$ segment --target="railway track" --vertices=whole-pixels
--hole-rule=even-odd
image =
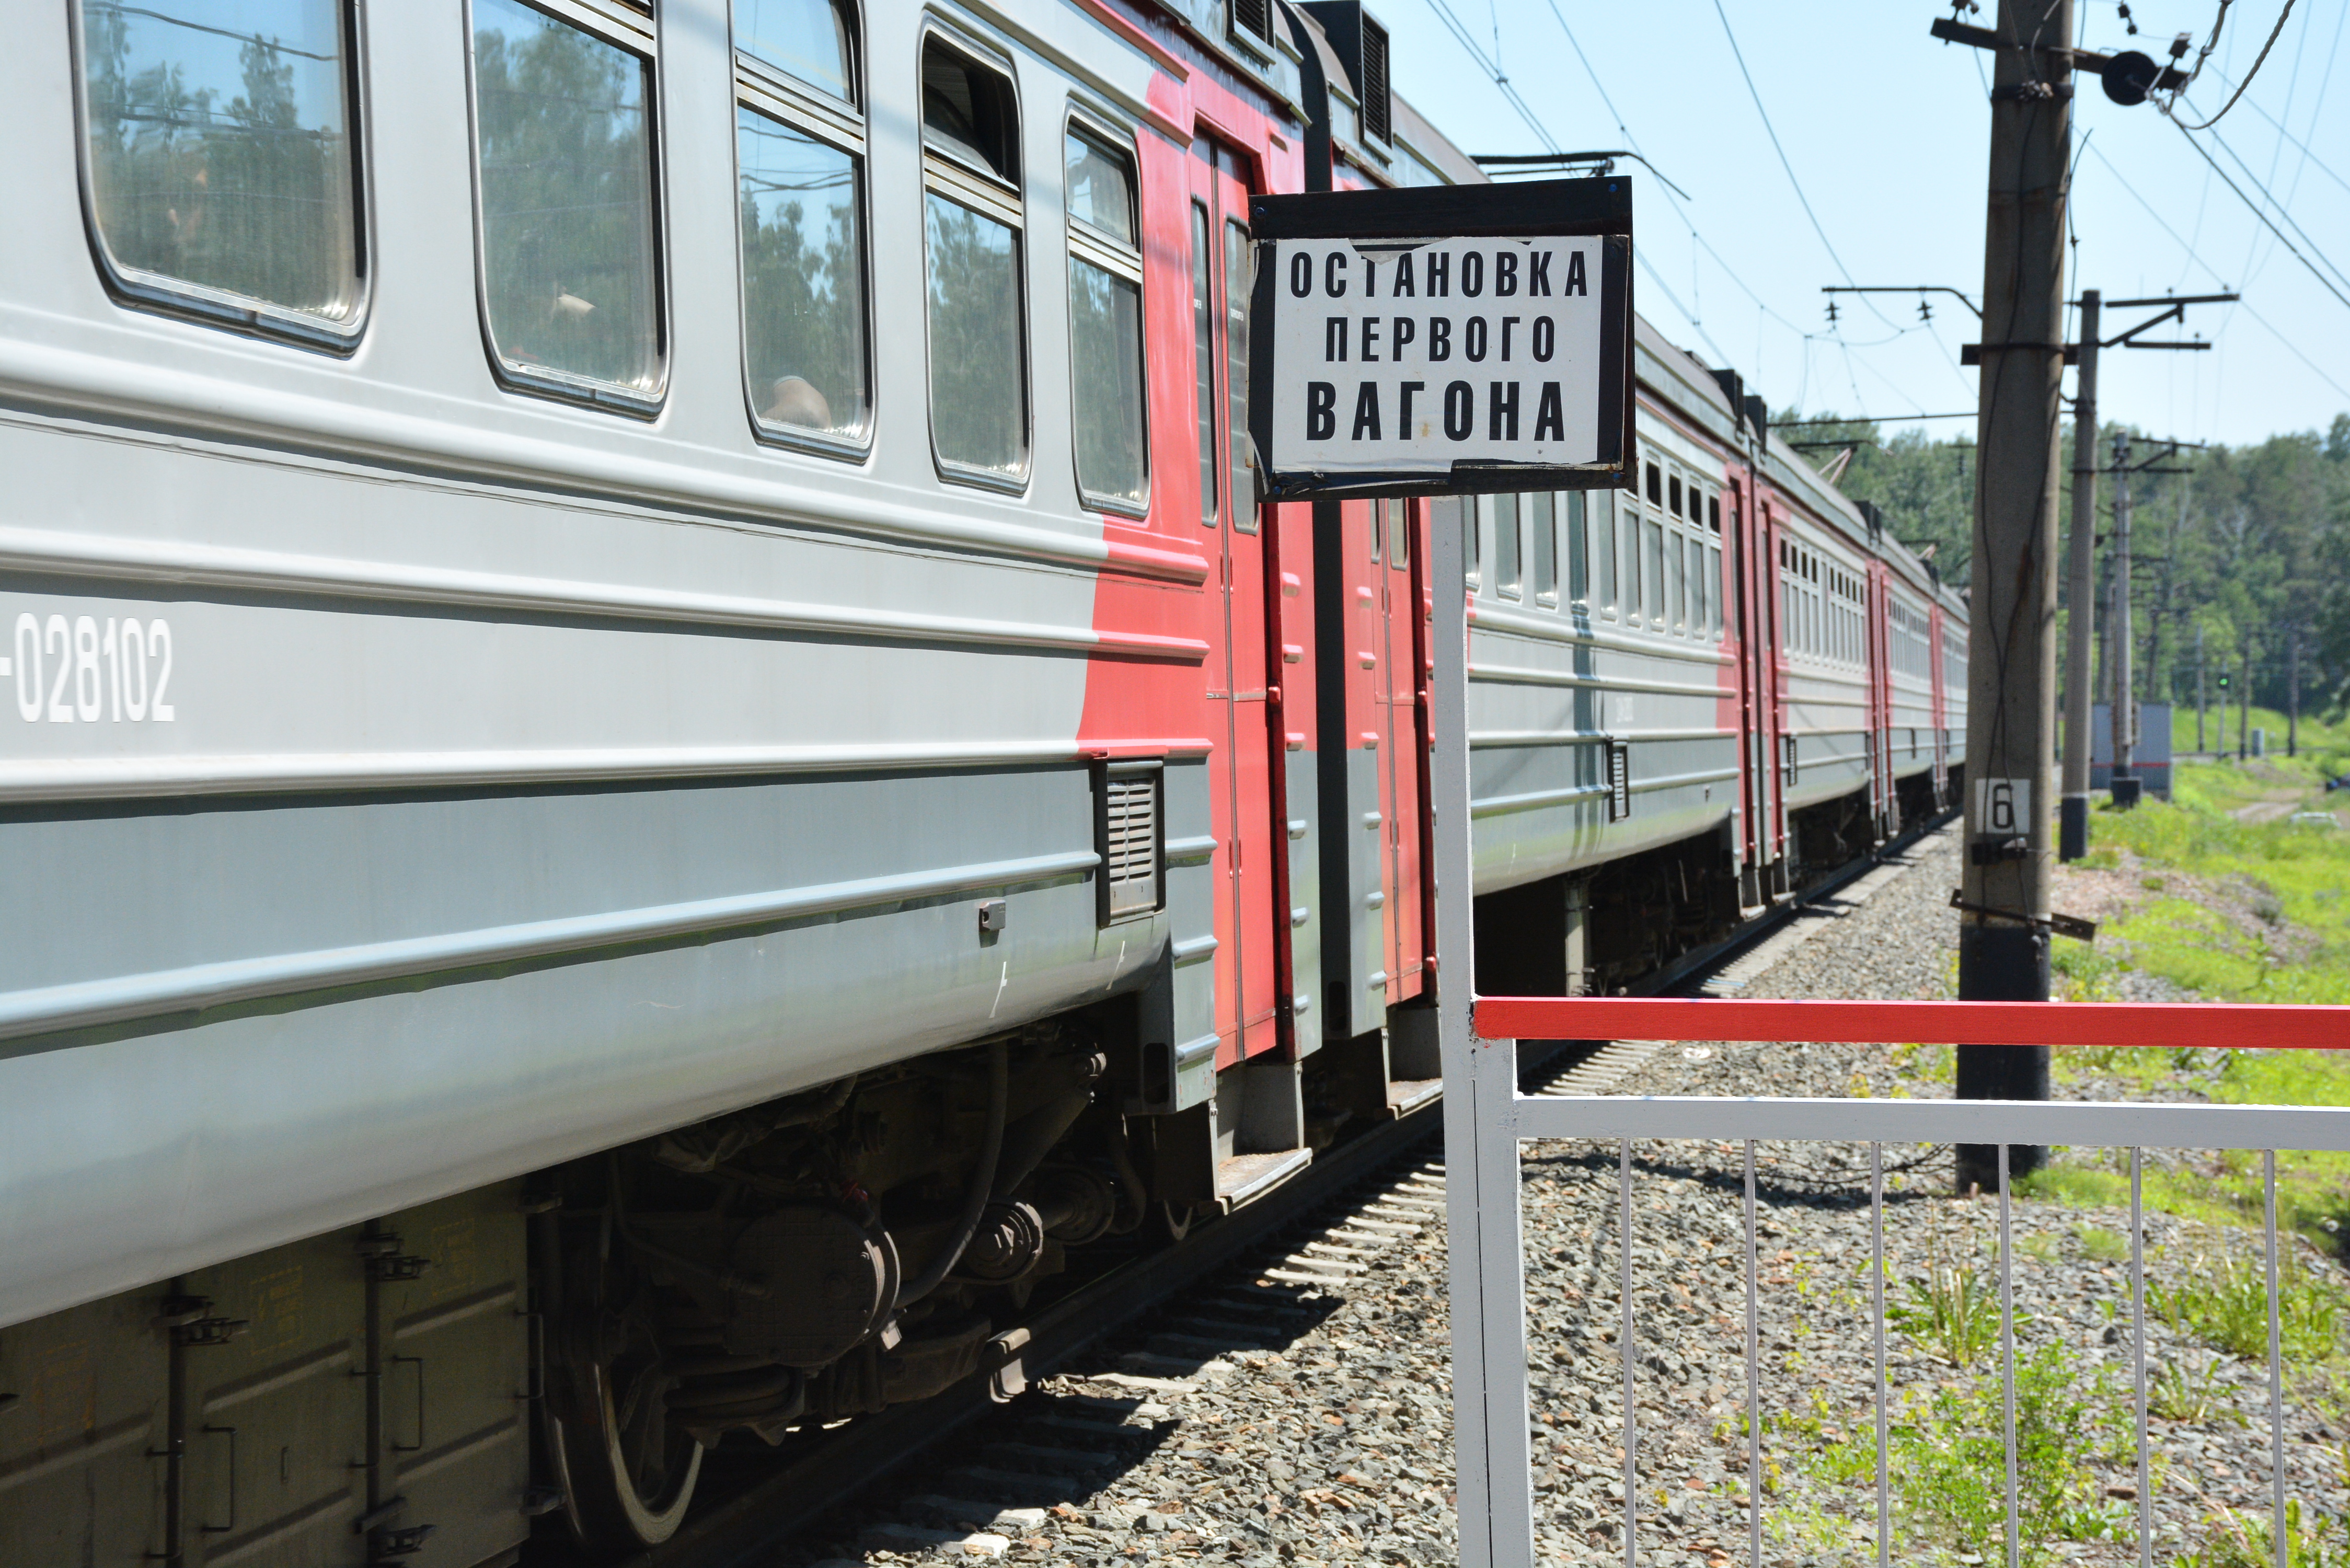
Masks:
[[[1013,1382],[1038,1382],[1186,1290],[1199,1287],[1180,1309],[1165,1311],[1141,1349],[1120,1356],[1118,1369],[1080,1379],[1076,1396],[1044,1401],[1025,1418],[996,1399],[989,1379],[976,1376],[936,1397],[788,1438],[782,1451],[720,1449],[704,1462],[702,1501],[671,1541],[625,1560],[619,1568],[726,1568],[764,1559],[816,1520],[991,1413],[1002,1414],[985,1447],[992,1462],[931,1478],[859,1538],[863,1549],[994,1557],[1043,1516],[1038,1509],[979,1501],[955,1493],[1033,1490],[1040,1497],[1116,1463],[1122,1447],[1152,1441],[1161,1397],[1185,1393],[1198,1378],[1229,1373],[1221,1356],[1301,1311],[1299,1293],[1369,1271],[1379,1256],[1443,1220],[1444,1165],[1431,1151],[1440,1131],[1440,1098],[1434,1097],[1334,1147],[1268,1199],[1196,1229],[1180,1241],[1115,1264],[1042,1311],[1026,1324]],[[1679,959],[1637,989],[1647,993],[1732,994],[1908,866],[1907,851],[1950,819],[1942,815],[1820,879],[1798,897],[1759,916],[1731,939]],[[1603,1094],[1663,1048],[1653,1041],[1562,1044],[1521,1073],[1529,1094]],[[536,1547],[525,1561],[540,1568],[572,1568],[574,1554]]]

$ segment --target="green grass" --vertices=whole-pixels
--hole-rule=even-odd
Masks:
[[[1988,1375],[1905,1391],[1888,1424],[1887,1469],[1896,1490],[1897,1533],[1905,1562],[1959,1552],[1988,1561],[2004,1561],[2005,1518],[2004,1418],[1999,1378]],[[2048,1345],[2018,1355],[2015,1366],[2015,1430],[2021,1559],[2035,1567],[2058,1556],[2057,1542],[2108,1539],[2126,1520],[2127,1511],[2103,1501],[2094,1467],[2118,1459],[2129,1441],[2126,1404],[2110,1372],[2076,1366],[2060,1345]],[[1875,1484],[1876,1437],[1856,1419],[1848,1423],[1814,1390],[1808,1406],[1771,1417],[1770,1433],[1805,1479],[1840,1489],[1869,1489]],[[1793,1498],[1779,1509],[1825,1545],[1849,1521],[1814,1497]]]
[[[2306,722],[2302,757],[2180,767],[2174,803],[2148,801],[2131,813],[2101,810],[2093,820],[2091,867],[2118,867],[2125,851],[2137,862],[2138,881],[2154,895],[2104,928],[2094,945],[2059,940],[2051,957],[2059,994],[2071,1001],[2114,1000],[2126,968],[2158,975],[2210,1000],[2350,1005],[2350,833],[2280,821],[2248,824],[2230,815],[2233,808],[2296,789],[2323,808],[2322,780],[2350,769],[2350,730]],[[2149,1093],[2173,1083],[2180,1071],[2220,1069],[2207,1091],[2220,1103],[2350,1106],[2350,1052],[2238,1053],[2116,1048],[2063,1052],[2056,1067],[2064,1076],[2119,1080],[2123,1093]],[[2258,1157],[2234,1154],[2198,1166],[2147,1169],[2144,1192],[2147,1208],[2230,1225],[2258,1223],[2263,1205]],[[2325,1246],[2336,1245],[2350,1217],[2350,1155],[2280,1152],[2279,1220]],[[2059,1163],[2020,1184],[2024,1191],[2053,1201],[2094,1206],[2126,1201],[2126,1180],[2111,1167]]]
[[[2159,1317],[2242,1359],[2265,1360],[2268,1349],[2268,1292],[2265,1260],[2261,1251],[2239,1251],[2224,1244],[2219,1255],[2199,1254],[2149,1280],[2148,1304]],[[2282,1258],[2277,1288],[2280,1348],[2286,1360],[2306,1366],[2330,1359],[2340,1348],[2345,1303],[2340,1286],[2315,1279],[2287,1258]]]
[[[2194,1553],[2177,1559],[2177,1568],[2273,1568],[2277,1562],[2270,1513],[2256,1510],[2236,1511],[2223,1508],[2212,1516],[2204,1541]],[[2289,1568],[2350,1568],[2350,1525],[2313,1511],[2305,1520],[2301,1502],[2296,1497],[2286,1503],[2286,1562]]]
[[[2350,722],[2329,722],[2304,711],[2300,722],[2298,734],[2299,748],[2303,754],[2332,753],[2350,753]],[[2175,755],[2184,755],[2197,750],[2195,710],[2191,700],[2173,705],[2172,742]],[[2251,727],[2266,729],[2271,756],[2282,757],[2288,726],[2287,716],[2280,711],[2255,706],[2251,713]],[[2232,702],[2228,710],[2225,734],[2221,736],[2217,705],[2207,706],[2206,748],[2234,750],[2240,731],[2238,711]]]
[[[2132,812],[2100,811],[2093,820],[2094,863],[2107,850],[2127,849],[2151,872],[2176,871],[2200,879],[2251,913],[2249,921],[2182,892],[2155,897],[2099,933],[2100,959],[2074,942],[2061,942],[2055,963],[2068,978],[2095,978],[2118,950],[2131,966],[2161,976],[2214,1000],[2350,1004],[2350,833],[2283,821],[2247,823],[2228,815],[2232,808],[2282,787],[2314,789],[2321,768],[2308,757],[2297,763],[2240,769],[2230,763],[2181,767],[2174,803],[2149,800]]]

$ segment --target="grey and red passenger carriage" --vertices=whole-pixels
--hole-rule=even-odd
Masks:
[[[1021,1319],[1101,1259],[1278,1191],[1323,1148],[1435,1093],[1426,767],[1430,502],[1259,505],[1243,430],[1251,194],[1482,177],[1389,87],[1385,32],[1356,4],[1023,0],[912,7],[806,0],[63,0],[21,17],[0,81],[11,171],[0,302],[0,1560],[13,1564],[496,1563],[547,1527],[627,1547],[674,1531],[711,1444],[756,1442],[1015,1367]],[[1517,991],[1630,986],[1940,802],[1961,764],[1964,603],[1763,431],[1758,399],[1642,329],[1636,489],[1456,502],[1479,539],[1471,633],[1478,890],[1498,929],[1480,948]]]

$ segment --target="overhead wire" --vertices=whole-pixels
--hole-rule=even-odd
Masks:
[[[2259,71],[2277,40],[2296,0],[2286,0],[2278,20],[2250,70],[2220,111],[2199,124],[2192,127],[2181,125],[2181,130],[2201,130],[2212,127],[2234,107]],[[2191,77],[2177,89],[2162,109],[2177,122],[2174,111],[2176,103],[2184,99],[2184,96],[2192,80]],[[2220,23],[2216,19],[2211,42],[2216,43]],[[2224,18],[2227,4],[2223,0],[2220,17]],[[2212,45],[2207,44],[2203,54],[2208,55]],[[2199,57],[2197,70],[2201,68],[2202,59]]]
[[[1798,337],[1806,346],[1806,357],[1809,344],[1825,337],[1839,342],[1845,341],[1840,332],[1824,335],[1809,330],[1775,310],[1745,280],[1703,234],[1681,202],[1675,198],[1669,187],[1666,192],[1668,202],[1690,234],[1694,243],[1721,269],[1725,275],[1755,306],[1761,316],[1777,323]],[[1591,82],[1597,96],[1627,143],[1646,160],[1638,140],[1631,130],[1608,91],[1605,80],[1596,69],[1556,0],[1544,0],[1547,7]],[[1929,326],[1902,326],[1885,317],[1872,304],[1870,308],[1893,329],[1893,337],[1851,346],[1861,348],[1877,347],[1918,330],[1926,330],[1939,342],[1940,333]],[[1951,363],[1952,374],[1958,374],[1956,363]],[[1745,67],[1742,56],[1739,62],[1742,72]],[[1734,52],[1737,47],[1733,36],[1731,40]],[[1850,275],[1846,273],[1846,281],[1850,282]],[[1814,217],[1814,225],[1817,228],[1817,219]],[[1836,264],[1841,271],[1842,265],[1839,259]],[[1753,85],[1749,78],[1750,91]],[[1799,200],[1803,193],[1798,186]],[[1959,378],[1964,386],[1963,375]]]
[[[2297,246],[2270,218],[2260,203],[2253,202],[2210,154],[2209,151],[2181,124],[2178,128],[2182,135],[2220,177],[2240,198],[2259,220],[2345,307],[2350,307],[2350,293],[2346,293]],[[2327,258],[2324,265],[2340,277],[2340,269]],[[2265,197],[2268,193],[2262,187],[2262,193]]]
[[[2350,276],[2318,248],[2315,241],[2292,215],[2289,209],[2252,172],[2246,160],[2230,146],[2216,131],[2210,133],[2211,139],[2243,172],[2247,181],[2277,211],[2278,214],[2310,248],[2311,254],[2322,261],[2338,281],[2350,285]]]
[[[1855,285],[1855,279],[1840,257],[1813,208],[1779,138],[1740,47],[1721,0],[1712,0],[1736,62],[1768,136],[1799,203],[1826,253],[1847,285]],[[1863,296],[1865,305],[1881,317],[1882,313]]]
[[[2227,287],[2226,282],[2162,216],[2158,209],[2139,192],[2101,151],[2094,153],[2122,187],[2181,248],[2192,264],[2200,267],[2219,286]],[[2336,392],[2350,398],[2350,391],[2300,349],[2293,340],[2272,325],[2248,303],[2241,300],[2229,305],[2227,309],[2242,311],[2278,340],[2284,348]]]

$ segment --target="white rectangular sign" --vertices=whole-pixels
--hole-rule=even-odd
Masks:
[[[2028,778],[1980,778],[1974,781],[1974,819],[1970,828],[1976,835],[1998,835],[2005,836],[2029,836],[2032,827],[2033,781]]]
[[[1287,239],[1261,245],[1257,265],[1273,270],[1274,317],[1271,469],[1332,474],[1446,474],[1456,462],[1586,466],[1614,458],[1602,396],[1602,238],[1576,237],[1409,240]]]

